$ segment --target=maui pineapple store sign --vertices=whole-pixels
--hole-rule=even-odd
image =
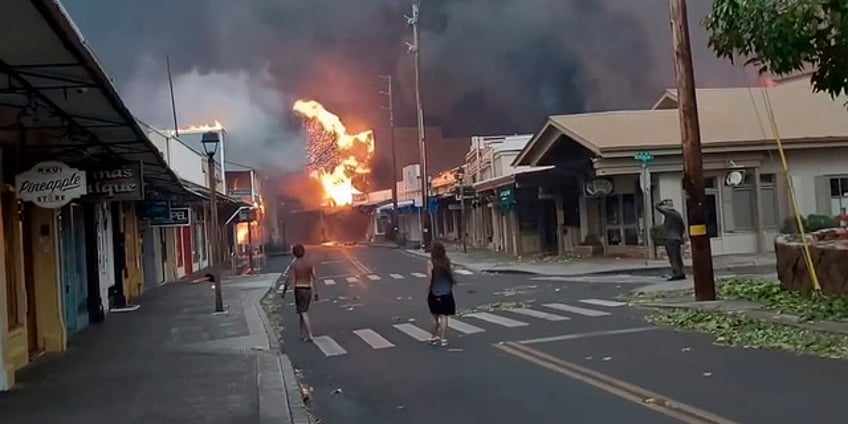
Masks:
[[[15,187],[18,199],[31,202],[40,207],[48,209],[58,209],[87,193],[86,172],[71,167],[64,163],[56,161],[47,161],[36,164],[29,170],[15,176]]]

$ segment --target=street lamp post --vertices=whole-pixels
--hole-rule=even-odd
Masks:
[[[458,195],[460,199],[461,207],[461,216],[459,229],[463,253],[467,253],[467,246],[465,232],[465,209],[464,180],[465,172],[464,167],[459,167],[455,173],[455,179],[458,184]]]
[[[215,313],[224,313],[222,283],[219,271],[219,241],[216,178],[216,169],[214,157],[220,141],[218,134],[215,132],[207,132],[203,134],[201,139],[204,151],[207,156],[208,179],[208,183],[210,207],[210,215],[208,231],[209,235],[208,240],[211,240],[210,247],[210,270],[215,286]]]

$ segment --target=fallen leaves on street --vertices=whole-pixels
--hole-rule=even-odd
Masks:
[[[649,321],[656,324],[709,334],[716,337],[715,344],[755,349],[766,348],[782,349],[798,353],[834,358],[848,359],[848,337],[834,334],[821,333],[815,331],[762,321],[726,313],[679,309],[660,310],[648,317]]]

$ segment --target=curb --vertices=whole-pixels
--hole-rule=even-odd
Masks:
[[[267,313],[261,303],[286,277],[291,264],[289,265],[276,281],[270,285],[255,305],[258,311],[268,338],[270,351],[273,355],[260,358],[257,386],[259,391],[259,409],[260,423],[312,424],[308,412],[301,396],[301,390],[297,381],[293,366],[288,356],[282,352],[282,344],[279,336],[274,331]]]

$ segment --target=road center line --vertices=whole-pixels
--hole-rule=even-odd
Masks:
[[[494,346],[506,353],[603,390],[614,395],[660,413],[687,423],[702,424],[736,424],[735,422],[711,413],[660,395],[643,388],[564,360],[552,356],[526,346],[510,342]]]
[[[636,327],[634,328],[630,328],[615,330],[610,330],[581,333],[575,333],[557,336],[524,340],[516,342],[517,343],[523,345],[537,344],[558,341],[571,340],[585,338],[636,333],[660,329],[657,327]]]

